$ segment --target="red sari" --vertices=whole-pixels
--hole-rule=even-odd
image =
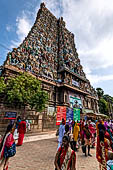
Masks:
[[[61,153],[60,156],[60,168],[62,168],[62,170],[71,170],[70,166],[71,167],[72,156],[74,156],[75,157],[75,161],[76,161],[76,155],[74,151],[69,147],[68,147],[66,151],[63,146],[62,148],[60,147],[58,151]]]
[[[18,126],[18,128],[19,136],[17,145],[20,146],[23,144],[24,135],[26,131],[26,122],[25,121],[21,121]]]
[[[89,127],[91,134],[91,145],[94,146],[95,146],[95,137],[96,129],[92,126],[94,125],[90,124]]]
[[[104,141],[100,141],[99,136],[97,138],[97,146],[96,153],[96,157],[99,163],[100,169],[101,170],[107,170],[107,165],[106,164],[108,160],[108,148],[110,147],[110,143],[108,139],[104,138]]]

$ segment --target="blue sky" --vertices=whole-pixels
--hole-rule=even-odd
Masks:
[[[75,42],[81,63],[88,79],[90,80],[92,85],[96,88],[99,87],[103,88],[104,92],[109,95],[113,96],[113,0],[90,0],[92,1],[86,0],[47,0],[17,0],[0,0],[0,65],[2,65],[5,59],[8,52],[13,48],[18,46],[24,39],[27,35],[35,21],[36,16],[41,2],[45,2],[47,8],[58,18],[62,15],[66,24],[66,26],[70,31],[74,33],[75,37]],[[1,45],[2,44],[8,48],[8,49],[3,48]]]

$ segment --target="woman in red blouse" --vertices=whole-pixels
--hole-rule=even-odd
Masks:
[[[0,166],[0,170],[8,170],[8,162],[10,157],[14,156],[16,152],[16,148],[15,143],[13,136],[13,125],[9,124],[11,125],[8,125],[6,132],[1,143],[0,152],[0,159],[1,161]],[[11,148],[12,148],[11,152],[9,152]],[[13,145],[13,149],[12,147]]]
[[[76,170],[76,155],[74,151],[69,147],[69,137],[66,135],[64,135],[62,143],[62,145],[58,150],[55,157],[55,162],[54,162],[56,169],[57,170]]]

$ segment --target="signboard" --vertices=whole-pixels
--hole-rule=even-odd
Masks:
[[[55,111],[55,107],[52,107],[48,106],[47,115],[53,116]]]
[[[66,120],[70,120],[69,119],[73,120],[73,109],[69,108],[67,108],[66,115]]]
[[[82,104],[81,99],[73,96],[69,96],[70,107],[72,108],[77,107],[82,108]]]
[[[74,108],[73,111],[73,120],[76,121],[80,121],[80,109],[78,108]]]
[[[76,81],[72,79],[72,84],[78,87],[79,87],[79,83]]]
[[[64,106],[57,106],[57,110],[56,121],[56,125],[60,125],[60,124],[62,120],[63,117],[66,122],[66,107]]]
[[[18,112],[5,112],[4,120],[5,119],[16,119],[17,113]]]

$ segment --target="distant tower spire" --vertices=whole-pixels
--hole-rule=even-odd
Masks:
[[[45,8],[45,3],[44,2],[40,4],[41,9],[42,8]]]

